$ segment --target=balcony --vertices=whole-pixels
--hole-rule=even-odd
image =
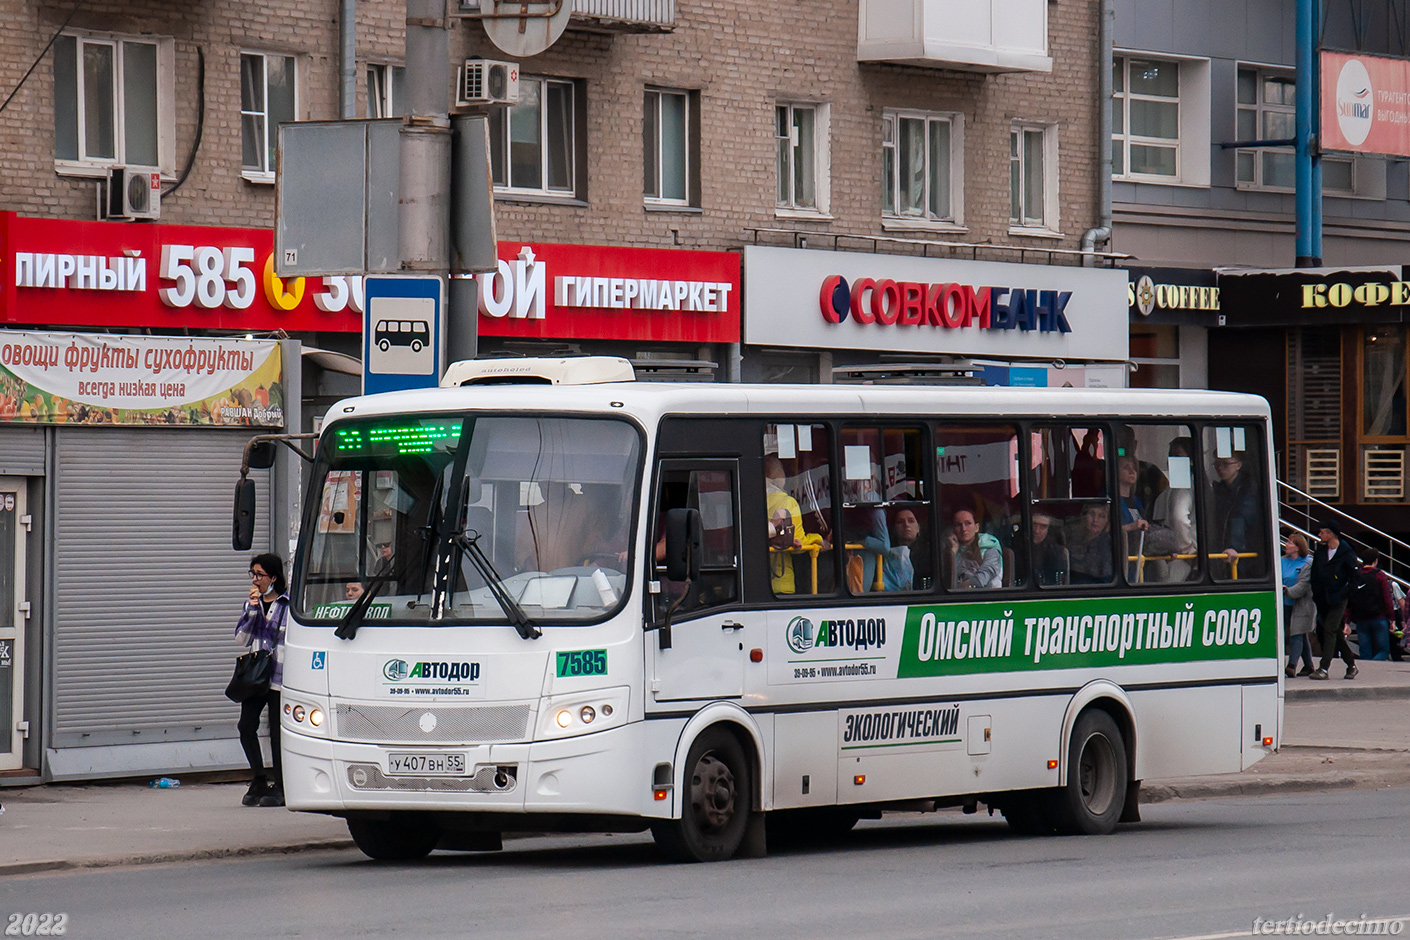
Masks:
[[[858,60],[992,73],[1034,71],[1051,72],[1053,63],[1048,51],[1048,0],[859,0]]]
[[[582,31],[610,33],[664,33],[674,30],[675,0],[573,0],[573,12],[568,28]]]

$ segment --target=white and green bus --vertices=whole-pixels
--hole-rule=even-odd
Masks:
[[[1278,748],[1282,712],[1281,623],[1268,404],[1258,397],[1197,391],[636,383],[626,361],[586,358],[457,363],[439,389],[349,399],[331,409],[318,441],[293,572],[283,677],[282,766],[289,808],[344,817],[359,848],[376,859],[413,859],[438,848],[496,849],[503,831],[650,831],[669,858],[706,861],[763,853],[769,837],[836,831],[887,811],[984,806],[1024,833],[1104,833],[1137,818],[1142,779],[1239,772]]]

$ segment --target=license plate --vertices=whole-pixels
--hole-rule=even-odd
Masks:
[[[464,754],[456,753],[392,753],[388,755],[388,772],[393,775],[446,776],[463,776],[466,772],[466,759]]]

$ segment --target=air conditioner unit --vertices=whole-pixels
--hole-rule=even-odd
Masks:
[[[111,219],[156,219],[160,217],[161,177],[157,167],[117,166],[109,169],[107,192],[108,199],[107,216]]]
[[[477,59],[467,59],[459,70],[456,92],[456,107],[489,104],[516,104],[519,100],[519,67],[517,63]]]

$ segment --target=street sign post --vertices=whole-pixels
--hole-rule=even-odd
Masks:
[[[368,276],[365,280],[363,335],[363,393],[367,394],[415,388],[431,388],[437,385],[445,367],[445,291],[443,278],[433,276]]]

